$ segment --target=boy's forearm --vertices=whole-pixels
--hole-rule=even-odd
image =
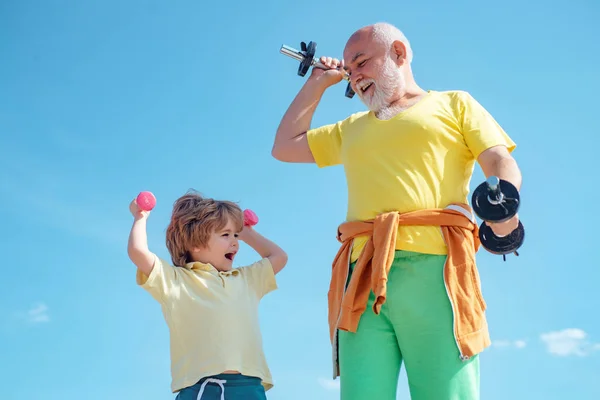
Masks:
[[[287,254],[276,244],[263,236],[252,228],[245,227],[244,230],[240,236],[241,241],[242,240],[252,248],[263,258],[268,258],[271,262],[275,273],[277,273],[284,267],[287,262]]]
[[[146,228],[147,230],[146,218],[139,218],[134,220],[130,233],[129,238],[128,246],[128,250],[133,251],[148,251],[147,234]]]
[[[283,252],[281,248],[273,242],[263,236],[255,230],[246,227],[244,233],[240,237],[241,241],[242,240],[255,250],[262,257],[268,257],[274,254],[274,253]]]
[[[146,218],[139,218],[134,220],[129,236],[128,247],[128,254],[133,263],[141,270],[148,275],[150,272],[154,263],[153,256],[148,247],[147,236],[147,229]]]

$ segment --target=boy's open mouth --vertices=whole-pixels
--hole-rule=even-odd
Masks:
[[[226,258],[231,261],[233,261],[234,258],[236,253],[232,252],[231,253],[227,253],[225,254],[225,258]]]

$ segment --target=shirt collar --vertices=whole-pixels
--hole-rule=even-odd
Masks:
[[[239,274],[239,270],[236,267],[231,270],[227,271],[220,271],[215,268],[212,264],[208,263],[204,263],[197,261],[195,262],[191,262],[187,263],[184,267],[189,270],[196,270],[208,272],[214,274],[218,274],[226,276],[229,275],[237,276]]]

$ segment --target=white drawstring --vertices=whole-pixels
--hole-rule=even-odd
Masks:
[[[222,385],[226,383],[226,380],[222,380],[210,378],[209,378],[205,380],[201,386],[200,390],[197,397],[197,400],[201,400],[205,387],[208,383],[215,383],[219,385],[221,389],[221,400],[225,400],[224,393],[226,388]]]

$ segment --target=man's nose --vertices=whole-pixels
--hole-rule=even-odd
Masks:
[[[351,76],[350,81],[355,92],[357,91],[357,87],[358,83],[364,78],[359,74],[355,76]]]

